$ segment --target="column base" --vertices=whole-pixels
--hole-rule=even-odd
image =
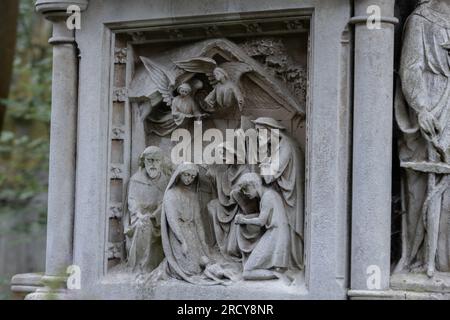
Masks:
[[[28,273],[24,274],[18,274],[13,276],[11,280],[11,290],[13,294],[13,298],[18,300],[22,300],[28,295],[37,291],[38,289],[43,287],[42,279],[44,275],[43,273]]]
[[[72,294],[70,294],[69,290],[65,289],[58,289],[56,290],[48,287],[44,287],[38,289],[34,292],[27,295],[24,300],[74,300],[74,298]]]
[[[67,277],[56,276],[52,276],[44,275],[41,279],[42,286],[35,291],[25,296],[25,300],[72,300],[73,297],[66,288]]]

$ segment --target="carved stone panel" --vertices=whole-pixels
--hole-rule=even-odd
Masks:
[[[305,166],[308,51],[308,19],[298,18],[276,26],[284,35],[263,34],[268,30],[268,23],[245,23],[227,38],[222,37],[225,29],[219,26],[206,26],[197,32],[205,32],[205,37],[186,41],[188,30],[170,29],[163,33],[166,40],[155,44],[148,32],[118,34],[114,54],[114,86],[112,92],[111,138],[109,215],[110,219],[108,254],[110,272],[137,273],[136,282],[142,285],[173,279],[195,284],[222,284],[242,281],[275,279],[286,285],[303,282],[305,254]],[[176,137],[179,132],[186,132],[193,140],[201,134],[200,150],[214,149],[214,154],[232,152],[238,160],[236,144],[242,136],[246,153],[239,163],[208,164],[192,150],[187,163],[177,162],[171,153],[181,143]],[[265,157],[257,156],[251,164],[249,152],[263,148],[263,142],[253,141],[246,134],[253,130],[256,134],[278,132],[265,143],[272,149]],[[227,141],[214,145],[204,137],[213,130]],[[151,162],[160,161],[154,176]]]

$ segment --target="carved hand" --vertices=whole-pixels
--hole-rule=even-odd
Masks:
[[[432,113],[424,110],[419,113],[418,118],[419,124],[421,128],[424,132],[432,137],[436,136],[441,130],[441,127],[439,123]]]
[[[236,214],[235,223],[238,224],[245,224],[245,219],[242,214],[238,214],[237,216]]]

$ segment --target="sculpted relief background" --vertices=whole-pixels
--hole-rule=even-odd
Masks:
[[[416,8],[405,21],[397,80],[395,111],[399,135],[398,148],[402,177],[398,190],[400,220],[398,224],[400,239],[393,244],[398,247],[399,257],[393,261],[394,278],[393,287],[401,287],[412,283],[414,291],[419,287],[433,291],[443,285],[448,287],[450,283],[448,275],[450,268],[450,231],[449,227],[450,215],[450,157],[449,123],[450,95],[450,4],[443,0],[419,1]]]
[[[143,285],[173,279],[201,285],[229,284],[239,281],[279,279],[287,285],[302,282],[304,267],[305,169],[308,33],[297,33],[285,36],[223,38],[214,36],[204,40],[147,43],[143,34],[119,35],[116,40],[115,59],[115,84],[114,95],[111,149],[110,202],[117,212],[110,217],[108,267],[111,272],[134,274],[136,283]],[[235,130],[234,140],[212,145],[213,139],[203,137],[202,150],[208,148],[218,157],[232,156],[233,163],[216,164],[198,163],[193,152],[187,161],[173,163],[172,151],[180,142],[176,132],[187,132],[190,140],[181,142],[194,144],[194,137],[212,128],[227,138],[227,129]],[[245,155],[241,157],[233,144],[250,129],[257,133],[276,131],[278,135],[258,142],[257,148],[268,147],[271,151],[265,158],[249,159],[250,139],[244,141]],[[298,21],[288,26],[293,30],[304,27],[304,22]],[[270,168],[270,173],[262,172],[262,168]]]

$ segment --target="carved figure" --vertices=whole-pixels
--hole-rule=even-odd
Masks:
[[[401,82],[397,91],[396,104],[396,118],[403,135],[399,145],[401,164],[405,169],[403,184],[403,209],[406,213],[403,217],[402,256],[395,271],[426,271],[429,277],[433,276],[436,270],[450,272],[450,230],[448,226],[450,222],[450,77],[449,59],[450,41],[450,2],[442,0],[422,1],[408,20],[405,29],[400,71]]]
[[[227,62],[218,66],[215,60],[205,57],[199,57],[183,61],[175,62],[178,67],[188,72],[199,73],[205,73],[209,78],[214,88],[205,99],[205,101],[213,111],[218,108],[225,108],[238,107],[241,112],[244,105],[244,99],[239,84],[242,75],[253,70],[250,66],[241,62]]]
[[[273,118],[262,117],[253,121],[257,130],[268,130],[270,138],[266,141],[268,145],[274,144],[276,145],[270,158],[265,159],[261,165],[263,178],[265,183],[271,185],[279,191],[284,201],[290,227],[291,241],[291,265],[295,268],[303,268],[303,249],[304,233],[303,229],[304,213],[304,157],[301,150],[296,142],[285,133],[285,128]],[[269,131],[275,129],[279,130],[279,135],[271,135]],[[277,141],[271,141],[273,136]]]
[[[198,119],[202,118],[202,114],[193,96],[193,91],[191,86],[188,83],[184,83],[179,86],[177,90],[179,95],[173,98],[171,106],[172,106],[172,113],[174,121],[177,125],[181,125],[186,117],[190,118],[194,117]],[[197,89],[201,87],[199,84],[197,87]]]
[[[166,105],[171,107],[172,111],[173,120],[177,126],[181,125],[185,118],[195,118],[200,119],[203,115],[194,98],[196,91],[203,88],[203,84],[200,80],[194,79],[184,80],[181,76],[176,79],[170,79],[169,74],[164,68],[159,66],[151,60],[147,58],[141,57],[141,58],[151,77],[163,99],[163,101]],[[175,88],[179,95],[175,96],[173,95]],[[166,128],[169,124],[165,124]]]
[[[139,170],[131,177],[128,188],[127,205],[127,209],[124,218],[124,233],[126,237],[127,259],[127,264],[133,271],[144,272],[149,272],[157,267],[164,257],[161,240],[160,231],[161,208],[164,192],[168,182],[170,174],[170,168],[164,160],[164,156],[160,148],[154,146],[150,146],[144,150],[140,158]]]
[[[255,244],[250,246],[244,253],[243,268],[243,278],[249,280],[261,280],[277,278],[277,273],[285,272],[288,268],[290,263],[290,229],[288,219],[282,197],[274,190],[268,187],[263,186],[261,177],[255,173],[247,173],[240,178],[238,184],[241,191],[248,199],[260,198],[260,206],[259,213],[255,215],[247,216],[240,214],[236,216],[235,223],[241,226],[252,225],[259,227],[262,234]],[[238,234],[242,237],[245,237],[247,231],[239,230]]]
[[[168,185],[164,196],[161,227],[164,252],[166,256],[166,263],[161,266],[167,275],[196,284],[221,284],[224,282],[223,278],[231,277],[231,269],[225,266],[222,267],[216,259],[218,255],[208,249],[205,237],[205,219],[201,215],[201,211],[198,190],[198,176],[199,172],[196,165],[189,163],[183,163],[178,166]],[[224,271],[228,269],[229,273]]]
[[[237,243],[236,226],[233,222],[237,213],[246,209],[243,199],[238,192],[233,192],[236,188],[236,184],[239,178],[245,173],[251,172],[247,165],[239,165],[235,163],[233,164],[227,164],[210,166],[208,170],[207,174],[211,179],[217,193],[217,198],[212,200],[208,204],[208,211],[213,224],[215,239],[220,251],[223,255],[237,258],[242,256]],[[220,144],[217,149],[217,153],[221,148],[227,148],[232,155],[235,151],[226,144]]]

